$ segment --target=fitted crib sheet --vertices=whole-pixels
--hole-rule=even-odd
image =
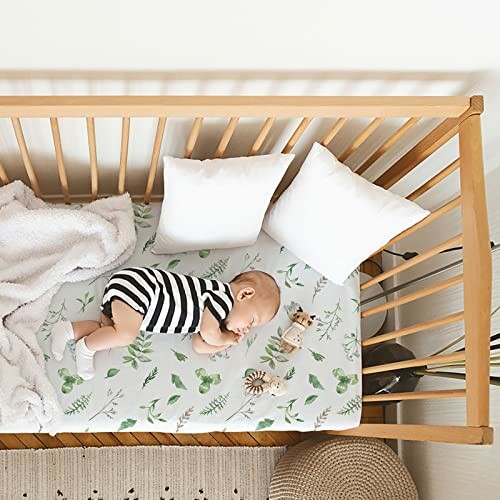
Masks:
[[[59,319],[74,321],[98,318],[103,289],[111,273],[86,282],[64,285],[53,299],[49,314],[37,335],[45,355],[48,374],[58,394],[65,414],[60,432],[114,432],[124,430],[143,432],[212,432],[216,431],[297,430],[302,431],[344,429],[359,425],[361,410],[361,384],[359,282],[358,272],[354,272],[342,287],[333,284],[262,232],[254,246],[234,249],[207,250],[164,256],[151,253],[160,209],[160,204],[144,205],[138,204],[134,207],[138,239],[134,254],[121,268],[136,265],[161,267],[176,272],[227,281],[240,272],[253,269],[263,270],[273,275],[281,288],[281,308],[270,324],[252,330],[239,345],[209,356],[194,353],[189,336],[140,333],[131,346],[96,353],[96,377],[86,382],[76,375],[73,345],[69,345],[61,362],[55,362],[50,351],[52,327]],[[280,336],[291,323],[288,315],[299,306],[318,317],[305,334],[304,347],[289,356],[280,349]],[[244,377],[254,369],[264,370],[287,379],[288,391],[284,396],[250,395],[244,391]],[[21,423],[11,432],[34,432],[38,429],[26,429]]]

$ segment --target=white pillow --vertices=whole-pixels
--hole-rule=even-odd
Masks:
[[[225,159],[203,160],[181,159],[164,156],[164,198],[153,253],[175,253],[192,250],[226,248],[252,245],[256,240],[261,229],[263,218],[272,196],[277,186],[294,157],[294,154],[271,154],[257,156]]]
[[[356,174],[337,160],[331,152],[320,144],[314,143],[298,174],[289,187],[269,209],[264,221],[263,228],[271,237],[336,284],[342,284],[352,271],[367,258],[396,235],[424,218],[429,212],[416,204],[371,183]]]

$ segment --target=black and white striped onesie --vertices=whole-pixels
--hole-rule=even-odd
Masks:
[[[150,267],[132,267],[120,270],[111,277],[105,288],[101,307],[102,313],[111,318],[111,304],[113,300],[118,299],[124,302],[144,316],[140,329],[145,331],[159,333],[191,333],[199,331],[203,310],[207,307],[221,325],[233,307],[234,299],[229,284],[223,282],[174,273]]]

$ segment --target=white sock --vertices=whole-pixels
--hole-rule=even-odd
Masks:
[[[60,321],[53,326],[52,333],[52,340],[51,349],[55,359],[58,361],[62,360],[64,352],[67,342],[74,339],[74,333],[73,328],[71,322],[67,321]]]
[[[93,359],[95,351],[90,350],[87,346],[85,342],[85,338],[82,338],[76,343],[75,350],[77,372],[84,380],[88,380],[94,377],[95,373]]]

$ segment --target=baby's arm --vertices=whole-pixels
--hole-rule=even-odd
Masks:
[[[193,346],[193,350],[198,353],[205,354],[209,354],[222,351],[227,348],[230,344],[221,345],[217,346],[208,344],[202,337],[199,333],[195,333],[192,338]]]
[[[223,347],[237,343],[236,335],[232,332],[222,332],[220,328],[219,323],[209,310],[206,308],[203,312],[200,328],[200,336],[206,343],[212,346]]]

